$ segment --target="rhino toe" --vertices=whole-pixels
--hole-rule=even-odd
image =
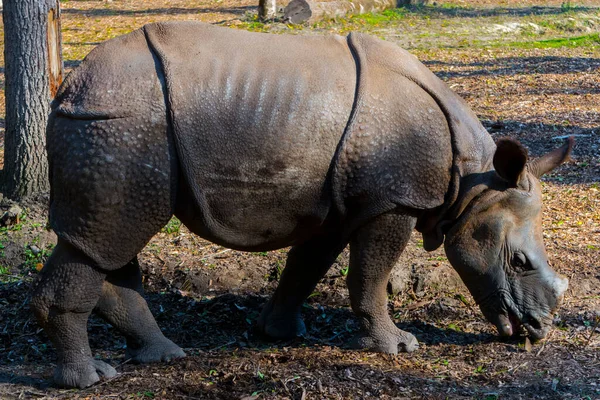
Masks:
[[[352,346],[354,348],[396,355],[400,352],[412,352],[418,349],[419,345],[415,336],[410,333],[394,328],[394,330],[387,331],[374,329],[370,332],[362,334],[355,339]]]
[[[168,362],[177,358],[182,358],[186,356],[185,352],[178,346],[170,340],[166,338],[162,341],[137,348],[128,347],[127,354],[128,358],[131,358],[134,363],[139,363]]]
[[[109,364],[99,360],[91,359],[92,358],[80,363],[67,363],[59,365],[55,371],[54,376],[54,381],[57,386],[69,388],[75,387],[82,389],[90,386],[96,383],[100,380],[100,376],[107,378],[111,378],[117,375],[117,371]]]
[[[271,339],[280,340],[292,339],[299,336],[304,336],[306,333],[306,327],[300,315],[300,313],[291,311],[277,311],[270,301],[264,308],[257,322],[257,331]]]
[[[398,350],[402,352],[412,352],[418,349],[419,345],[418,341],[415,336],[407,332],[402,331],[402,336],[399,341],[398,344]]]

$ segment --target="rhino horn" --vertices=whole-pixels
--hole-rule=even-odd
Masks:
[[[557,167],[568,159],[572,150],[574,143],[574,137],[570,136],[564,145],[531,162],[528,168],[531,173],[538,178]]]

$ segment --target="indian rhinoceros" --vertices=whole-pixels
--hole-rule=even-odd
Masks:
[[[512,335],[522,323],[534,340],[545,336],[568,281],[550,268],[542,241],[540,176],[562,163],[569,156],[573,141],[531,162],[524,147],[512,139],[493,140],[461,98],[409,53],[390,43],[360,33],[323,37],[251,33],[192,22],[151,24],[98,46],[66,79],[53,102],[46,136],[51,182],[50,223],[59,238],[31,301],[35,315],[59,353],[54,382],[67,387],[85,387],[116,373],[113,367],[92,357],[86,330],[88,316],[94,310],[126,336],[129,357],[140,363],[183,357],[185,352],[162,334],[141,294],[141,273],[135,256],[174,214],[195,234],[228,248],[250,251],[263,251],[292,246],[278,287],[258,319],[258,329],[271,338],[289,338],[306,332],[300,313],[303,303],[341,251],[350,244],[350,265],[347,280],[351,304],[363,328],[356,341],[358,347],[388,353],[416,350],[416,337],[397,328],[387,313],[386,279],[416,226],[428,251],[445,244],[446,253],[488,320],[495,324],[502,335]]]

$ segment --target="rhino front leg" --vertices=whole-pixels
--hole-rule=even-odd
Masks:
[[[386,288],[390,272],[404,249],[410,237],[411,232],[415,225],[416,219],[405,215],[385,214],[377,218],[359,229],[350,242],[350,263],[347,281],[352,309],[359,318],[363,331],[357,340],[356,345],[361,348],[392,354],[397,354],[399,350],[409,352],[413,351],[419,346],[416,338],[411,334],[397,328],[389,316],[387,295]]]
[[[101,295],[105,274],[94,268],[92,261],[75,248],[60,239],[57,246],[42,271],[41,279],[31,299],[31,307],[38,321],[51,340],[58,353],[58,361],[54,376],[55,383],[60,386],[85,388],[100,380],[99,374],[109,378],[116,375],[116,370],[108,364],[93,358],[89,345],[87,331],[88,318]]]
[[[95,310],[106,320],[124,334],[127,340],[127,357],[138,363],[169,361],[174,358],[184,357],[185,354],[181,348],[163,335],[148,307],[147,303],[143,297],[142,276],[136,257],[123,268],[109,273],[103,285],[101,298],[98,302]]]
[[[318,283],[347,244],[335,235],[325,237],[317,237],[294,247],[289,252],[286,265],[275,293],[263,309],[258,321],[258,329],[266,335],[275,339],[287,339],[306,334],[306,328],[301,316],[301,308],[307,297],[311,294]]]

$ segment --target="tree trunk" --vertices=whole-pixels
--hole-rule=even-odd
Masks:
[[[60,28],[60,15],[59,0],[4,0],[3,9],[3,17],[5,37],[5,81],[6,115],[4,166],[2,177],[2,190],[5,196],[17,200],[35,193],[44,192],[49,189],[45,134],[50,102],[62,80],[63,69]]]
[[[260,19],[263,20],[271,19],[275,18],[277,11],[276,0],[259,0],[259,5],[258,14]]]

